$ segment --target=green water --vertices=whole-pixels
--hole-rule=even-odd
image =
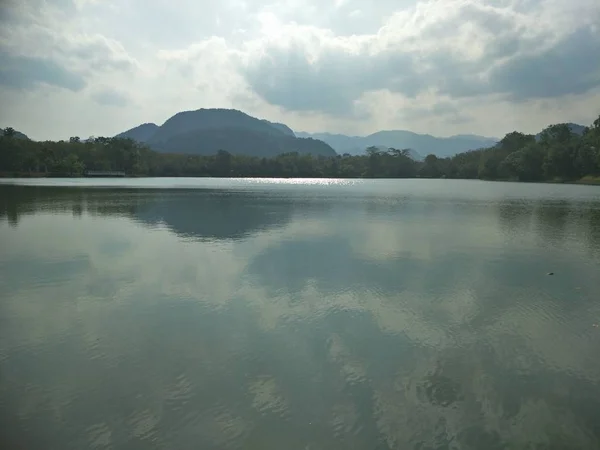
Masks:
[[[355,449],[448,450],[455,449],[600,449],[600,327],[600,271],[600,187],[438,180],[348,181],[332,180],[122,179],[118,180],[23,180],[24,186],[0,183],[0,448],[21,449]]]

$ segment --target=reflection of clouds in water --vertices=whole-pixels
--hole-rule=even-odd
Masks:
[[[476,315],[479,307],[477,293],[467,287],[483,277],[489,284],[489,277],[479,274],[485,266],[471,262],[459,280],[448,280],[453,284],[444,286],[444,298],[426,297],[427,284],[436,281],[427,278],[427,271],[420,270],[403,282],[407,289],[396,296],[374,287],[376,291],[346,292],[341,288],[324,296],[320,295],[318,284],[306,280],[300,291],[267,293],[265,286],[243,276],[246,268],[256,257],[278,246],[335,233],[338,224],[345,233],[342,223],[324,223],[311,218],[297,220],[275,233],[264,232],[238,244],[225,242],[183,245],[175,236],[154,230],[145,230],[119,220],[104,219],[101,223],[83,218],[84,223],[74,223],[63,218],[43,216],[46,225],[60,231],[53,234],[53,240],[39,239],[40,248],[50,260],[66,260],[84,255],[90,263],[87,272],[71,280],[70,284],[44,287],[44,291],[32,289],[25,297],[22,292],[16,292],[12,302],[8,299],[3,308],[15,308],[11,315],[20,320],[24,327],[19,327],[26,336],[13,336],[14,340],[23,343],[22,338],[41,343],[53,336],[65,335],[75,322],[88,330],[84,335],[90,343],[94,344],[94,326],[100,324],[103,312],[132,301],[158,302],[158,293],[171,299],[198,300],[215,307],[223,307],[236,298],[242,298],[256,310],[262,323],[271,329],[280,321],[313,319],[335,310],[365,310],[370,312],[384,331],[406,334],[413,341],[438,348],[453,344],[448,333]],[[3,258],[7,260],[18,253],[25,259],[39,255],[38,241],[31,241],[31,228],[23,233],[16,233]],[[389,236],[397,227],[393,222],[383,221],[377,224],[373,221],[354,228],[348,236],[349,242],[364,242],[360,227],[366,230],[366,240],[375,235]],[[536,313],[524,314],[517,312],[516,317],[532,323],[512,326],[513,332],[527,333],[544,323]],[[115,236],[130,243],[130,251],[115,257],[100,250]],[[119,287],[107,297],[91,297],[88,287],[96,285],[98,277],[106,285]],[[43,295],[64,302],[62,307],[41,301]],[[46,318],[42,324],[36,322],[41,304]],[[468,222],[460,227],[466,237],[472,229]],[[23,219],[19,229],[28,225],[28,221]],[[523,298],[518,301],[530,305],[530,300]],[[457,234],[452,232],[452,239],[456,246]],[[419,238],[413,237],[406,242],[419,242]],[[65,307],[66,303],[75,304],[76,308]],[[261,282],[270,275],[263,272]],[[144,297],[143,292],[151,292],[155,294]],[[433,308],[437,317],[429,317]],[[399,252],[390,244],[389,251]],[[371,234],[370,226],[379,231]],[[418,230],[420,226],[416,224],[411,230]],[[385,227],[392,231],[380,232]],[[79,297],[73,298],[73,293],[79,293]],[[527,295],[540,295],[534,291]],[[123,283],[124,278],[132,282]]]
[[[436,358],[424,357],[412,367],[396,377],[393,384],[385,383],[373,385],[374,411],[378,428],[391,448],[436,448],[452,441],[457,448],[477,449],[482,448],[506,448],[506,443],[510,443],[511,448],[547,448],[544,446],[562,444],[557,448],[595,448],[599,441],[585,429],[589,424],[582,423],[582,418],[563,405],[555,398],[556,392],[546,391],[551,397],[549,401],[542,398],[528,398],[527,394],[513,392],[498,385],[498,381],[491,378],[477,356],[469,360],[454,354],[452,362],[457,368],[447,367],[450,357]],[[511,397],[516,403],[516,411],[507,410]],[[570,395],[565,391],[563,401]]]
[[[349,383],[363,382],[368,374],[363,362],[353,356],[342,340],[340,336],[334,334],[330,338],[329,354],[331,359],[340,366],[345,380]]]
[[[347,233],[357,237],[350,242],[354,251],[363,258],[377,260],[398,257],[409,257],[413,259],[429,261],[446,252],[453,251],[463,248],[477,246],[480,250],[497,247],[502,241],[502,236],[497,233],[494,221],[490,214],[481,214],[482,207],[465,208],[456,220],[449,220],[451,215],[457,215],[452,204],[440,204],[423,202],[387,215],[371,215],[366,212],[360,218],[341,224]]]
[[[112,437],[112,433],[109,427],[106,423],[99,423],[88,428],[86,431],[89,441],[89,448],[96,449],[100,449],[109,448],[113,446]]]
[[[542,365],[550,370],[563,371],[593,382],[600,382],[600,365],[598,361],[597,348],[600,338],[591,325],[591,318],[600,316],[600,304],[586,304],[586,314],[565,314],[560,304],[553,298],[535,291],[525,289],[514,293],[518,301],[498,316],[495,322],[486,327],[485,332],[488,340],[503,357],[504,363],[517,370]],[[518,338],[520,355],[515,355],[506,345],[506,337]]]
[[[147,409],[134,412],[128,419],[126,424],[130,427],[132,435],[139,439],[152,441],[156,439],[156,435],[158,432],[157,426],[159,425],[160,419],[156,412]]]
[[[195,424],[190,429],[190,433],[196,434],[196,443],[199,440],[205,441],[212,446],[221,446],[224,448],[243,448],[239,442],[243,442],[243,437],[249,433],[251,429],[251,425],[241,417],[237,416],[235,413],[224,408],[219,408],[211,411],[206,415],[206,419],[201,425]],[[182,446],[188,445],[195,440],[179,438]]]
[[[332,429],[334,436],[341,439],[345,437],[356,433],[359,419],[359,415],[355,405],[348,401],[341,403],[337,403],[333,405],[331,413],[330,425]]]
[[[201,382],[209,384],[228,371],[234,356],[243,353],[243,346],[224,336],[211,342],[194,340],[198,336],[181,325],[181,317],[151,323],[146,312],[186,304],[230,313],[241,304],[250,310],[252,325],[274,334],[293,324],[310,328],[326,325],[334,314],[367,315],[383,334],[416,344],[420,355],[391,362],[395,376],[373,369],[371,358],[395,355],[391,349],[372,347],[373,355],[355,350],[343,331],[328,333],[327,357],[347,384],[367,387],[371,392],[376,425],[391,448],[411,448],[417,443],[434,448],[452,440],[464,448],[501,448],[501,442],[550,444],[548,427],[563,422],[554,439],[592,449],[595,437],[585,434],[579,416],[562,403],[569,395],[568,387],[552,392],[557,398],[528,398],[521,385],[516,408],[505,404],[508,391],[490,376],[486,353],[512,375],[548,368],[573,383],[573,376],[589,384],[600,381],[600,366],[595,358],[597,339],[581,311],[600,314],[600,308],[582,300],[567,306],[545,295],[543,285],[502,286],[506,279],[493,280],[496,262],[523,244],[522,240],[506,241],[490,219],[475,216],[460,222],[422,224],[417,220],[395,221],[375,215],[368,220],[359,212],[337,218],[333,215],[297,215],[290,223],[275,230],[262,230],[242,241],[187,242],[159,229],[149,230],[119,219],[97,220],[84,216],[76,222],[66,217],[41,215],[19,222],[1,257],[3,261],[36,259],[43,251],[49,261],[87,261],[68,282],[6,290],[1,307],[12,328],[4,333],[0,350],[7,364],[25,348],[38,354],[73,337],[82,337],[76,350],[104,368],[126,367],[140,376],[143,389],[154,397],[132,406],[127,417],[131,435],[152,442],[164,411],[186,411],[179,430],[185,437],[200,435],[227,448],[250,434],[254,425],[230,402],[206,407],[210,414],[192,413],[188,409],[202,390]],[[91,367],[63,378],[64,372],[49,373],[44,385],[32,385],[20,401],[20,415],[32,415],[39,409],[51,409],[58,418],[67,412],[87,385],[98,383]],[[277,373],[250,379],[243,387],[255,409],[282,416],[295,407]],[[354,402],[336,402],[329,421],[335,433],[355,432],[358,413]],[[153,366],[144,354],[154,345],[160,348],[162,364],[178,360],[203,365],[193,373]],[[294,284],[282,277],[278,266],[255,264],[262,258],[269,262],[277,249],[288,258],[297,258]],[[89,425],[89,446],[109,445],[116,439],[110,425],[99,421]],[[348,272],[334,276],[326,270],[334,257],[347,258],[347,270],[360,268],[359,281],[348,290]],[[160,336],[161,344],[144,342],[155,325],[175,332],[175,336]],[[373,274],[382,272],[402,279],[383,286]],[[52,230],[52,239],[31,237],[42,226]],[[128,243],[127,252],[108,252],[116,240]],[[557,263],[565,264],[579,256],[577,248]],[[458,261],[460,266],[436,273],[439,267]],[[464,248],[471,252],[471,258],[458,258]],[[314,253],[302,254],[309,244],[315,246]],[[310,259],[318,256],[319,247],[324,253],[321,261]],[[191,309],[190,319],[203,309]],[[490,255],[500,247],[505,254]],[[190,330],[202,325],[189,323]]]
[[[249,391],[253,399],[251,404],[260,412],[271,412],[281,416],[287,411],[288,405],[276,380],[270,376],[264,376],[250,382]]]

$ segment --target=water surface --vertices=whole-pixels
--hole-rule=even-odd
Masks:
[[[600,187],[437,180],[299,180],[184,179],[46,180],[3,180],[0,184],[0,447],[32,449],[112,448],[117,449],[448,449],[600,449],[600,327],[600,264]]]

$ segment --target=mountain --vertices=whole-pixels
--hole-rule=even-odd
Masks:
[[[19,139],[30,140],[30,138],[28,136],[21,132],[13,129],[13,136],[14,138]],[[4,131],[7,128],[3,127],[1,129],[0,127],[0,132]]]
[[[262,121],[267,123],[272,126],[286,134],[290,136],[294,136],[295,138],[295,134],[293,130],[286,125],[281,123],[276,123],[267,121],[266,119],[262,119]]]
[[[335,156],[335,151],[328,145],[321,141],[309,138],[303,139],[281,134],[270,134],[242,128],[225,127],[201,130],[178,134],[164,141],[157,142],[153,140],[149,143],[152,148],[163,153],[185,153],[201,155],[210,155],[215,154],[220,150],[225,150],[233,154],[263,157],[271,157],[282,153],[295,152],[302,154],[307,154],[327,156]]]
[[[123,138],[129,138],[139,142],[145,143],[148,142],[157,131],[159,127],[153,123],[145,123],[119,134],[114,137]]]
[[[572,133],[582,136],[587,128],[586,126],[585,126],[573,123],[566,123]],[[538,132],[535,137],[537,142],[541,138],[542,132]]]
[[[497,141],[501,139],[497,138],[487,138],[479,135],[469,134],[457,134],[459,135],[454,135],[449,138],[451,138],[467,140],[475,141],[479,141],[483,139],[491,139]]]
[[[367,136],[349,136],[340,134],[320,133],[313,134],[301,132],[295,133],[299,137],[311,137],[322,140],[335,149],[338,153],[361,154],[370,146],[378,146],[390,147],[399,149],[410,148],[422,157],[431,154],[441,157],[451,156],[455,154],[469,150],[494,146],[499,139],[473,135],[459,135],[446,138],[442,138],[400,130],[390,130],[388,131],[380,131]]]
[[[153,124],[145,124],[117,135],[119,137],[128,137],[145,143],[152,149],[166,153],[185,153],[203,155],[215,154],[220,150],[225,150],[233,154],[264,157],[290,152],[327,156],[334,156],[335,152],[330,146],[323,142],[315,139],[297,138],[291,129],[285,125],[255,118],[237,110],[227,109],[201,109],[193,111],[186,111],[175,114],[159,127]]]

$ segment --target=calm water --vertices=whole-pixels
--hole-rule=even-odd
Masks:
[[[403,450],[600,449],[600,327],[600,271],[600,187],[419,180],[405,181],[142,179],[136,180],[23,180],[27,186],[0,184],[0,447],[10,449],[301,449],[399,449]]]

